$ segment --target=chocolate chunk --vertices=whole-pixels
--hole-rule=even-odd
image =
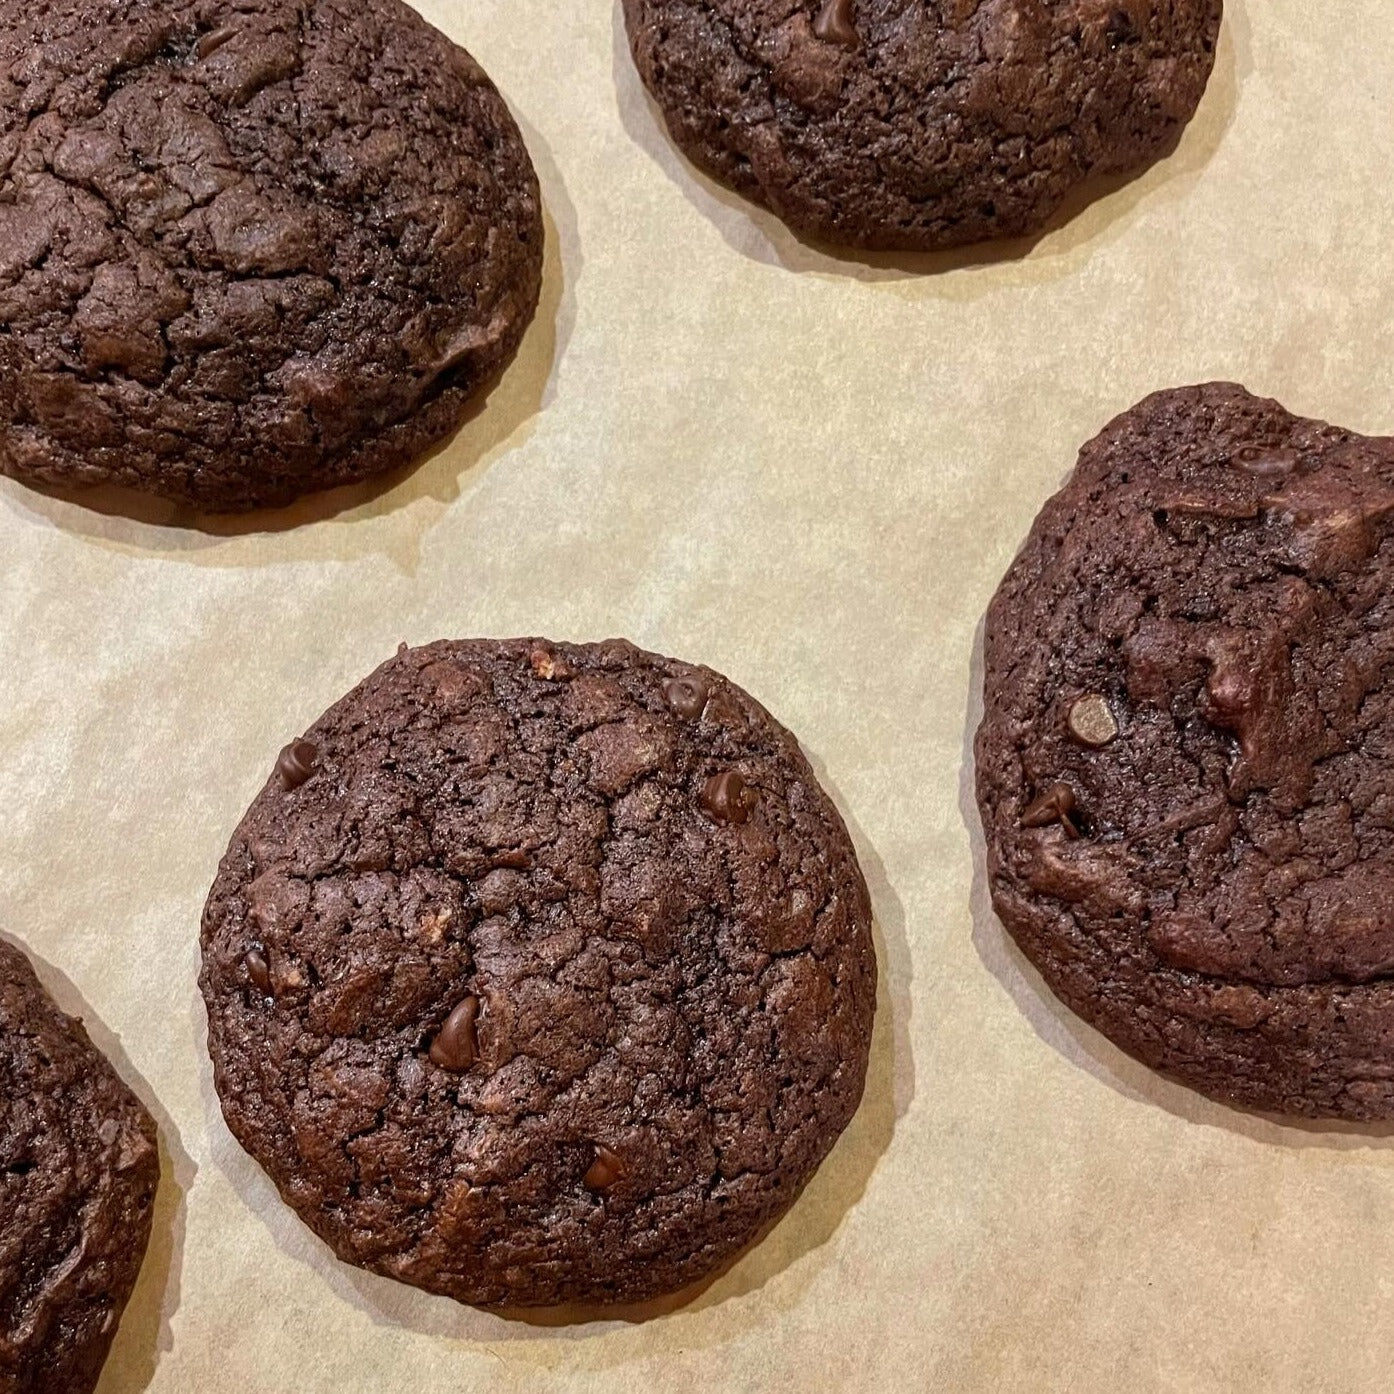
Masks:
[[[284,789],[289,792],[306,783],[317,770],[319,749],[308,740],[297,739],[285,747],[279,755],[276,768]]]
[[[663,685],[663,693],[669,709],[676,715],[691,720],[700,718],[706,706],[709,696],[708,685],[701,676],[695,674],[687,676],[667,679]]]
[[[727,771],[713,776],[706,781],[701,794],[701,804],[706,811],[716,822],[737,825],[746,823],[759,799],[758,791],[748,786],[740,774],[734,771]]]
[[[1071,785],[1058,781],[1030,803],[1021,816],[1021,825],[1026,828],[1042,828],[1058,822],[1063,827],[1068,838],[1073,839],[1079,838],[1080,832],[1075,819],[1076,797]]]
[[[476,1024],[480,1004],[478,997],[470,996],[459,1003],[451,1013],[430,1048],[429,1057],[438,1067],[455,1072],[465,1072],[474,1064],[478,1054]]]
[[[625,1171],[620,1158],[613,1150],[603,1144],[594,1144],[595,1154],[594,1159],[584,1177],[584,1186],[593,1191],[600,1192],[609,1189],[625,1176]]]
[[[1107,701],[1101,694],[1091,693],[1076,699],[1071,705],[1068,716],[1068,725],[1072,736],[1083,745],[1093,748],[1101,748],[1112,742],[1118,734],[1118,726]]]
[[[824,4],[814,22],[814,33],[817,38],[851,48],[858,47],[859,39],[854,22],[855,0],[824,0]]]
[[[259,947],[253,947],[244,955],[244,962],[249,979],[255,988],[264,995],[271,995],[271,979],[269,963],[263,950]]]

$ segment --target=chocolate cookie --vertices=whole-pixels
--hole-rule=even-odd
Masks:
[[[232,840],[204,912],[202,979],[217,1086],[228,1125],[306,1222],[346,1261],[472,1304],[514,1306],[641,1299],[675,1290],[711,1272],[790,1205],[856,1109],[866,1072],[876,975],[868,897],[846,830],[791,736],[743,691],[717,674],[614,642],[579,646],[528,641],[443,642],[398,653],[287,748]]]
[[[1070,190],[1091,175],[1133,169],[1163,154],[1194,113],[1213,65],[1223,0],[792,0],[623,0],[629,36],[640,74],[663,111],[671,136],[693,161],[722,183],[767,206],[795,230],[838,244],[863,248],[930,250],[1031,232],[1043,226]]]
[[[1220,384],[1156,394],[1114,422],[1084,449],[1070,482],[1047,504],[988,612],[984,718],[977,737],[977,784],[997,913],[1057,995],[1126,1051],[1218,1099],[1268,1110],[1357,1120],[1394,1117],[1394,445],[1296,417],[1236,386]]]
[[[0,0],[0,473],[57,487],[113,482],[213,510],[243,510],[371,476],[409,462],[458,426],[469,402],[515,348],[538,300],[543,239],[537,182],[519,133],[498,93],[472,59],[398,0],[54,0]]]
[[[143,1259],[150,1232],[159,1170],[154,1121],[88,1038],[80,1022],[65,1016],[45,993],[23,953],[0,940],[0,1389],[7,1394],[84,1394],[94,1388]]]

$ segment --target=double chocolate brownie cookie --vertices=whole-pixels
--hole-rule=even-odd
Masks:
[[[84,1394],[94,1388],[142,1262],[150,1232],[159,1168],[154,1121],[87,1037],[80,1023],[64,1015],[44,991],[23,953],[0,940],[0,1390],[7,1394]]]
[[[1394,1117],[1394,443],[1295,417],[1233,385],[1218,384],[1157,394],[1117,420],[1084,449],[1071,480],[1046,506],[988,612],[984,719],[977,738],[977,782],[993,899],[999,915],[1057,995],[1126,1051],[1219,1099],[1273,1111],[1361,1120]]]
[[[1028,233],[1043,226],[1069,191],[1089,176],[1137,168],[1165,152],[1195,111],[1213,65],[1223,0],[623,0],[635,61],[677,144],[711,176],[771,209],[795,230],[838,244],[863,248],[927,250]]]
[[[711,1272],[790,1205],[858,1106],[866,1069],[877,979],[868,898],[846,830],[792,738],[747,694],[717,674],[614,642],[592,645],[477,640],[403,649],[288,747],[233,838],[204,911],[202,980],[217,1088],[229,1126],[298,1213],[346,1261],[472,1304],[512,1306],[641,1299],[676,1290]]]
[[[0,473],[57,487],[115,482],[210,510],[247,510],[407,464],[458,425],[469,402],[514,349],[538,302],[543,235],[537,182],[520,135],[499,94],[472,59],[398,0],[0,0]]]

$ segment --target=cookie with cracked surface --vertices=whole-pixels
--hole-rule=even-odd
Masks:
[[[159,1171],[155,1125],[147,1112],[88,1038],[80,1023],[61,1012],[40,984],[23,952],[0,940],[0,1194],[0,1389],[7,1394],[84,1394],[94,1388],[143,1259],[150,1232]]]
[[[990,608],[986,629],[985,714],[976,742],[977,784],[994,906],[1007,927],[1059,997],[1127,1052],[1217,1099],[1266,1110],[1356,1120],[1394,1118],[1394,513],[1394,443],[1299,418],[1230,384],[1161,392],[1117,419],[1083,450],[1073,476],[1044,509]]]
[[[771,209],[797,232],[853,248],[926,251],[1040,230],[1070,191],[1090,176],[1134,170],[1165,153],[1195,112],[1213,65],[1223,0],[778,0],[623,0],[630,43],[641,77],[660,107],[673,140],[696,164],[722,183]]]
[[[216,512],[269,506],[406,465],[450,433],[517,345],[539,299],[543,235],[537,182],[519,132],[497,91],[470,57],[398,0],[59,0],[41,5],[0,0],[0,400],[0,473],[49,487],[119,484]]]
[[[571,645],[534,641],[443,642],[399,652],[288,747],[233,838],[204,910],[202,975],[216,1083],[228,1125],[298,1213],[346,1261],[471,1304],[509,1306],[637,1300],[675,1291],[708,1274],[790,1206],[857,1107],[865,1077],[877,979],[868,897],[847,832],[793,739],[746,693],[713,672],[615,643]]]

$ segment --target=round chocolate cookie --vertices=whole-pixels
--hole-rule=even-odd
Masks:
[[[1223,0],[760,0],[623,0],[631,45],[642,79],[663,111],[671,136],[693,161],[722,183],[766,205],[797,232],[859,248],[930,250],[1031,232],[1043,226],[1070,190],[1090,175],[1132,170],[1163,154],[1194,113],[1213,65]]]
[[[111,482],[222,512],[275,504],[407,464],[458,426],[470,401],[515,348],[538,300],[543,238],[537,182],[519,133],[499,94],[472,59],[398,0],[0,0],[0,404],[0,474],[59,487]]]
[[[991,607],[986,628],[985,716],[976,740],[977,778],[993,901],[1002,920],[1060,998],[1129,1053],[1224,1101],[1280,1112],[1361,1120],[1394,1117],[1394,444],[1299,418],[1230,384],[1159,393],[1118,419],[1084,449],[1071,480],[1045,507]]]
[[[85,1394],[94,1388],[143,1259],[150,1233],[159,1169],[154,1121],[88,1038],[80,1022],[64,1015],[44,991],[23,953],[0,940],[0,1389],[12,1394]]]
[[[217,1087],[228,1124],[296,1211],[346,1261],[471,1304],[512,1306],[636,1300],[676,1290],[710,1272],[788,1208],[856,1110],[865,1078],[877,980],[868,897],[846,830],[791,736],[744,692],[717,674],[614,642],[577,646],[529,640],[446,642],[399,652],[288,747],[233,838],[204,911],[202,980]]]

